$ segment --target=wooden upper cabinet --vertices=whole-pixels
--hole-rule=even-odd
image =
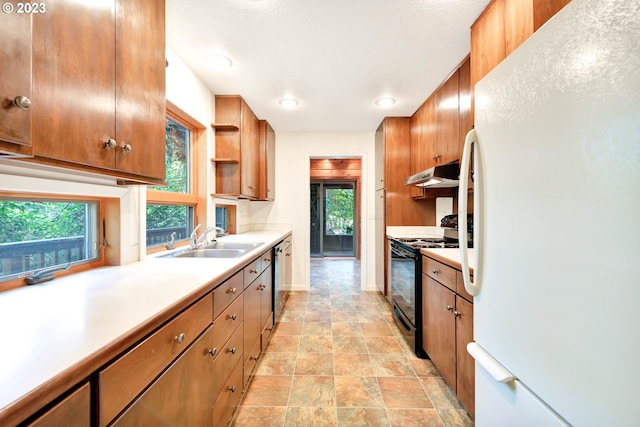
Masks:
[[[471,75],[472,87],[476,83],[499,63],[505,58],[505,38],[504,15],[505,0],[494,0],[485,10],[471,27],[471,44],[470,48],[471,62]]]
[[[436,147],[431,158],[435,163],[435,165],[443,165],[459,159],[459,73],[457,69],[438,90],[436,93],[436,108],[437,140]]]
[[[276,136],[274,130],[266,120],[260,120],[259,155],[260,166],[259,171],[259,200],[275,200],[275,142]]]
[[[165,73],[164,8],[161,2],[150,0],[120,0],[87,4],[70,0],[62,0],[47,5],[47,13],[33,15],[33,142],[36,161],[64,166],[97,168],[107,174],[142,182],[161,183],[165,178]]]
[[[259,195],[259,121],[247,104],[239,95],[215,95],[215,110],[216,122],[211,125],[216,131],[216,156],[213,160],[216,165],[216,189],[215,196],[257,199]]]
[[[118,0],[116,4],[116,138],[118,146],[116,150],[116,169],[134,174],[165,180],[165,129],[166,125],[165,70],[166,66],[165,43],[165,14],[164,1],[150,0]]]
[[[422,168],[423,160],[423,155],[422,134],[423,130],[421,116],[424,105],[417,110],[411,118],[410,127],[410,151],[411,155],[410,164],[410,174],[412,175],[420,172],[425,169]],[[424,191],[422,187],[412,186],[410,188],[410,194],[412,198],[419,199],[424,197]]]
[[[0,81],[0,157],[12,155],[21,155],[28,156],[32,154],[31,143],[31,112],[30,105],[32,101],[31,82],[32,65],[31,58],[31,33],[32,23],[30,14],[14,14],[5,19],[0,27],[0,61],[2,65],[2,77]]]
[[[567,4],[571,0],[494,0],[485,10],[471,27],[471,75],[472,87],[483,77],[519,46],[547,21]]]

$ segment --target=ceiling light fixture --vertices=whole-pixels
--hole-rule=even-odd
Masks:
[[[299,104],[298,100],[297,100],[293,98],[283,98],[278,101],[280,105],[284,108],[291,109],[297,107]]]
[[[375,101],[375,103],[378,107],[385,108],[386,108],[390,107],[396,103],[396,101],[394,98],[386,97],[385,98],[381,98]]]
[[[219,54],[208,54],[205,58],[207,65],[212,68],[219,70],[226,70],[230,68],[233,64],[231,60],[227,57],[223,55]]]

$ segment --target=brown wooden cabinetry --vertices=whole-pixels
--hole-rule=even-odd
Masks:
[[[186,351],[139,397],[111,425],[115,427],[163,425],[209,426],[213,425],[213,413],[211,409],[214,401],[212,382],[215,372],[213,367],[211,351],[213,347],[213,331],[210,326],[203,335]]]
[[[31,37],[32,19],[30,14],[14,14],[4,19],[0,29],[0,63],[3,64],[2,77],[0,81],[0,157],[27,156],[32,155],[31,140],[31,74],[32,70],[31,51]]]
[[[260,165],[259,172],[259,200],[275,200],[275,144],[276,136],[274,131],[266,120],[260,120],[259,146],[260,152],[259,161]]]
[[[507,56],[543,25],[547,21],[567,4],[571,0],[493,0],[471,27],[471,77],[472,87]]]
[[[155,0],[117,0],[88,5],[76,1],[64,0],[47,5],[47,13],[33,15],[33,142],[35,158],[31,161],[103,173],[131,181],[161,183],[165,178],[165,68],[164,7]]]
[[[245,270],[245,277],[250,277],[250,283],[244,292],[244,347],[246,351],[244,359],[244,382],[246,386],[261,353],[265,349],[273,327],[273,282],[271,260],[271,251],[265,253]],[[254,271],[259,272],[256,279]]]
[[[422,297],[423,309],[423,343],[424,349],[449,386],[456,392],[460,401],[473,417],[474,411],[475,366],[473,358],[466,352],[466,345],[473,340],[473,303],[464,298],[471,297],[465,292],[458,294],[456,290],[462,286],[457,283],[461,276],[460,271],[431,258],[423,257]]]
[[[216,166],[216,188],[214,196],[223,197],[231,197],[255,199],[259,198],[259,121],[246,103],[240,96],[230,95],[215,95],[215,110],[216,122],[211,125],[216,131],[216,157],[212,160]]]
[[[57,427],[61,426],[70,427],[86,427],[90,425],[90,387],[89,383],[85,383],[66,397],[45,412],[35,420],[26,424],[27,427]]]
[[[431,158],[433,166],[446,164],[460,159],[459,142],[459,70],[457,69],[436,92],[436,117],[437,139]]]

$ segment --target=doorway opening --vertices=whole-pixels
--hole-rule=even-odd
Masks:
[[[350,181],[340,182],[324,180],[326,181],[312,181],[310,189],[311,221],[310,251],[311,257],[356,257],[356,220],[357,216],[356,197],[356,181]]]

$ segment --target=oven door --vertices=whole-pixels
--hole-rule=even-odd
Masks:
[[[391,296],[395,314],[398,319],[409,333],[414,333],[416,325],[416,268],[417,256],[413,250],[402,246],[393,240],[390,240],[390,248],[389,277]]]

